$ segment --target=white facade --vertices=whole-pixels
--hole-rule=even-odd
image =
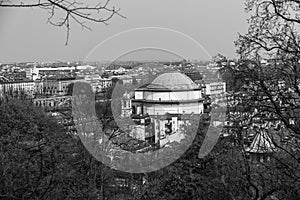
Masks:
[[[26,78],[28,78],[32,80],[35,80],[41,78],[40,75],[40,73],[50,72],[57,71],[75,71],[76,69],[76,67],[41,67],[43,68],[31,67],[33,68],[29,68],[25,69],[26,74]]]
[[[34,91],[35,87],[35,83],[32,81],[19,81],[17,82],[4,82],[0,83],[0,91],[2,94],[2,96],[4,92],[10,92],[8,91],[17,92],[22,91],[29,95],[32,95]]]
[[[185,122],[181,119],[180,115],[200,115],[204,113],[204,108],[202,94],[202,88],[197,85],[187,76],[178,72],[173,72],[169,73],[165,73],[159,76],[151,83],[135,90],[134,93],[134,98],[132,102],[133,117],[139,118],[145,116],[149,116],[153,125],[154,134],[149,137],[145,136],[145,140],[149,139],[153,142],[161,147],[166,145],[166,144],[174,141],[179,142],[185,137],[184,132],[181,127]]]
[[[106,89],[107,88],[109,88],[112,84],[112,79],[110,78],[103,78],[99,75],[94,75],[92,76],[90,75],[85,77],[85,81],[90,84],[93,90],[93,92],[100,92]]]
[[[202,114],[204,109],[203,104],[203,102],[196,102],[192,103],[188,103],[172,104],[165,104],[167,105],[161,104],[147,104],[143,106],[143,111],[145,114],[154,115],[163,115],[167,113],[174,114]]]
[[[70,96],[64,96],[60,97],[55,97],[45,98],[41,98],[33,99],[33,102],[35,106],[40,107],[62,107],[71,102],[72,97]]]
[[[150,84],[144,87],[137,89],[134,96],[133,104],[136,114],[163,115],[167,113],[174,114],[202,114],[204,110],[202,95],[202,88],[195,84],[190,78],[185,75],[178,72],[173,72],[169,73],[165,73],[159,76]]]
[[[130,117],[130,116],[132,113],[132,107],[131,102],[132,104],[130,97],[130,95],[126,92],[123,96],[122,100],[121,101],[121,117]]]
[[[213,82],[209,83],[206,83],[205,86],[206,86],[205,90],[205,94],[208,95],[215,95],[222,94],[226,92],[226,83],[224,82]]]
[[[187,101],[191,100],[200,99],[202,98],[202,94],[201,90],[196,90],[194,91],[172,91],[168,92],[162,91],[136,91],[135,94],[135,99],[142,99],[156,101]]]
[[[139,90],[135,91],[135,99],[134,101],[137,108],[137,113],[140,113],[143,109],[143,114],[156,115],[163,115],[167,113],[174,114],[202,114],[204,109],[202,98],[202,94],[201,89],[197,90],[190,90],[182,91],[184,90],[174,91],[149,91],[147,90],[143,91]],[[140,102],[141,106],[136,102]]]

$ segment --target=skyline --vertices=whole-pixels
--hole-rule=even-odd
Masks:
[[[101,24],[89,24],[93,31],[82,30],[77,24],[71,24],[71,30],[70,34],[69,45],[65,47],[66,31],[64,28],[59,28],[46,24],[47,14],[43,10],[35,9],[8,9],[0,8],[0,17],[0,36],[0,63],[19,62],[68,61],[79,61],[84,60],[91,50],[100,43],[113,35],[132,29],[144,27],[160,27],[177,31],[187,35],[197,41],[212,56],[220,53],[230,58],[236,58],[234,43],[239,33],[245,33],[247,30],[247,15],[244,10],[244,5],[242,1],[232,0],[228,2],[206,1],[191,1],[187,2],[179,1],[174,2],[170,0],[159,2],[156,0],[150,2],[133,0],[131,4],[121,1],[111,1],[111,5],[121,8],[121,13],[128,18],[126,20],[116,16],[110,21],[108,26]],[[124,53],[134,49],[128,43],[120,41],[117,46],[114,44],[105,48],[106,57],[116,58]],[[202,58],[195,50],[190,50],[190,46],[178,45],[185,54],[186,58],[192,60]],[[100,61],[108,60],[102,53],[96,58]],[[127,49],[116,53],[115,49],[121,49],[120,47]],[[141,39],[141,35],[136,35],[136,39]],[[173,46],[172,41],[166,45]],[[146,33],[145,38],[149,37]],[[138,43],[131,40],[132,43]]]

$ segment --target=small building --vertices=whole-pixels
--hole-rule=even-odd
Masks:
[[[213,95],[217,95],[224,94],[226,91],[226,83],[222,81],[218,81],[214,82],[211,82],[205,83],[205,94],[208,95],[212,96]]]
[[[276,150],[276,148],[270,137],[266,131],[264,130],[263,130],[256,134],[256,135],[250,146],[251,147],[246,148],[246,152],[249,154],[250,158],[251,161],[256,162],[263,162],[270,161],[270,155],[274,153]]]

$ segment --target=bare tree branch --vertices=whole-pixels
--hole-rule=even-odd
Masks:
[[[68,44],[72,22],[81,26],[82,30],[83,29],[91,30],[90,26],[86,23],[90,22],[95,23],[100,23],[108,25],[108,21],[112,19],[116,15],[122,18],[126,18],[120,12],[119,8],[117,9],[113,6],[108,6],[111,0],[107,0],[103,3],[99,2],[98,4],[94,5],[90,5],[84,1],[76,0],[36,0],[29,2],[24,3],[23,1],[14,2],[14,3],[8,0],[0,0],[0,7],[7,8],[39,8],[48,11],[49,15],[47,22],[54,26],[62,27],[66,27],[66,45]]]

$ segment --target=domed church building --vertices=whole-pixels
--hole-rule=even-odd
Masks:
[[[132,105],[133,113],[138,115],[142,115],[147,114],[151,116],[160,115],[165,115],[166,113],[173,114],[203,114],[203,109],[202,88],[195,84],[190,78],[183,74],[178,72],[168,72],[160,75],[156,78],[149,84],[139,88],[135,90],[134,94],[134,98],[132,101]]]
[[[172,72],[164,73],[157,77],[149,84],[142,86],[134,91],[130,106],[131,112],[129,112],[132,119],[135,123],[130,129],[132,130],[130,135],[135,138],[146,141],[152,145],[161,147],[170,142],[179,142],[185,138],[182,128],[184,123],[189,123],[185,120],[182,120],[182,115],[189,115],[198,116],[202,114],[204,110],[202,94],[202,88],[196,84],[187,76],[181,73],[176,71]],[[128,110],[128,107],[121,107],[124,112]]]

